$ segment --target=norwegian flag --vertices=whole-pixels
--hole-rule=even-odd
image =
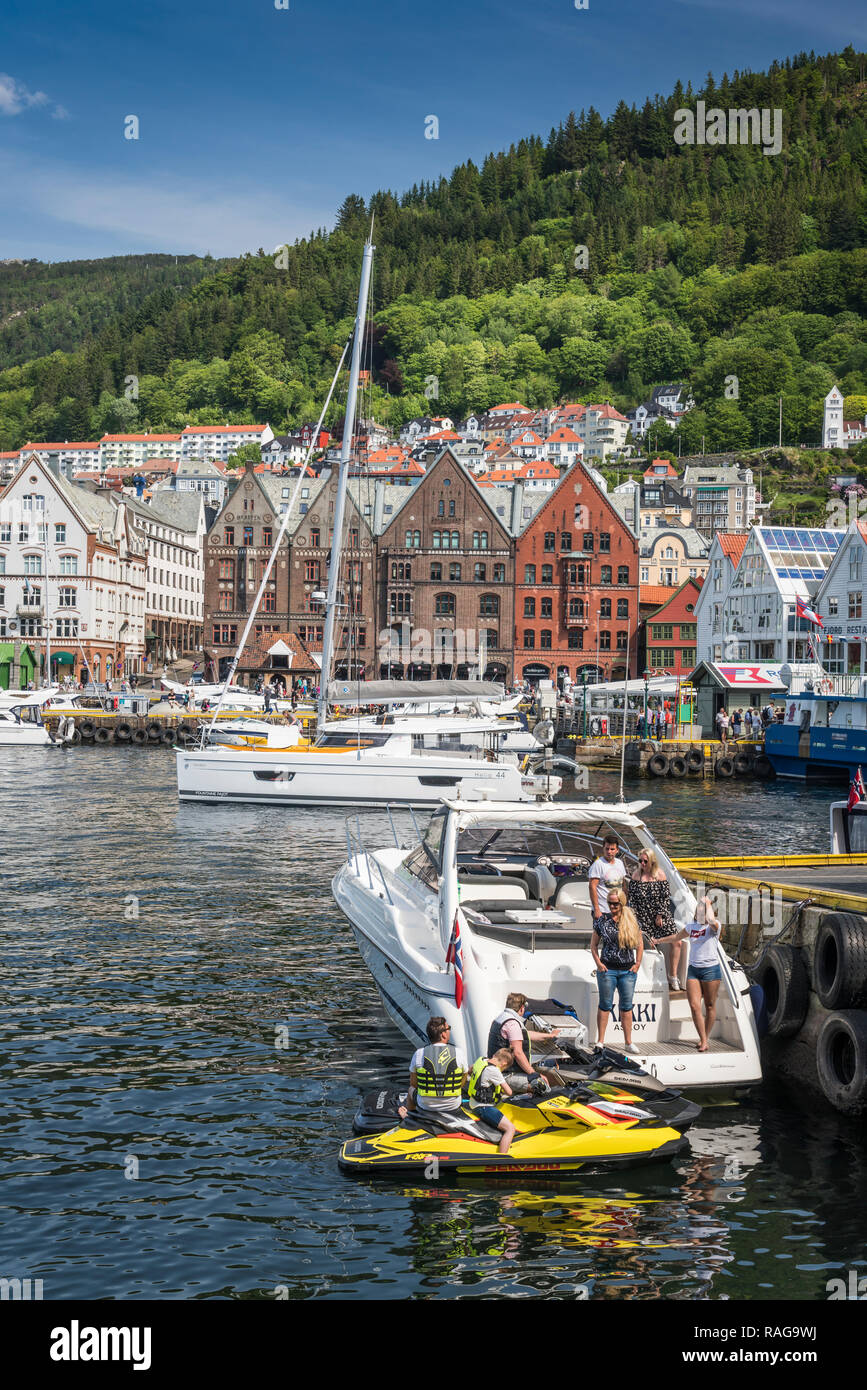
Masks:
[[[824,625],[821,619],[815,612],[800,596],[796,596],[796,614],[798,619],[803,619],[819,626],[824,629]]]
[[[847,809],[850,811],[862,801],[867,800],[867,794],[862,775],[861,767],[859,766],[855,776],[851,779]]]
[[[446,965],[454,965],[455,971],[455,1004],[459,1010],[462,1006],[464,988],[463,983],[463,961],[461,937],[458,915],[456,912],[454,924],[446,955]]]

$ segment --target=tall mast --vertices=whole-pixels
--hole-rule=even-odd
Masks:
[[[45,680],[47,686],[51,687],[51,652],[50,631],[51,621],[48,594],[49,570],[48,531],[48,509],[44,513],[43,538],[45,565],[45,575],[43,595],[44,601],[45,627],[46,667]]]
[[[333,524],[333,531],[326,601],[326,609],[319,697],[317,709],[318,723],[322,723],[327,713],[327,690],[330,677],[334,638],[334,630],[340,587],[340,564],[342,549],[342,535],[349,470],[349,462],[354,431],[360,361],[363,342],[364,326],[374,248],[369,238],[364,248],[342,441]]]

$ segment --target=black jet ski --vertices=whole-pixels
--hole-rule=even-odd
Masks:
[[[533,1055],[534,1064],[560,1081],[564,1087],[586,1085],[598,1098],[615,1104],[638,1105],[651,1112],[658,1122],[684,1134],[701,1112],[701,1107],[678,1092],[667,1087],[628,1056],[608,1047],[593,1050],[565,1043],[543,1056]],[[378,1134],[399,1124],[398,1106],[405,1104],[406,1092],[384,1088],[364,1094],[353,1120],[353,1133],[357,1135]],[[506,1074],[506,1080],[519,1095],[526,1088],[525,1073],[515,1070]]]

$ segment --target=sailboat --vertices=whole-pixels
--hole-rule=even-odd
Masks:
[[[333,535],[326,603],[317,737],[310,746],[278,747],[269,739],[212,745],[206,732],[201,747],[177,750],[178,795],[181,801],[294,805],[356,805],[373,806],[438,804],[444,795],[469,800],[482,798],[521,801],[532,799],[537,787],[535,779],[523,776],[515,754],[507,761],[498,755],[503,726],[494,716],[462,720],[462,728],[481,737],[475,745],[454,748],[428,747],[423,733],[402,722],[364,729],[344,720],[337,729],[328,725],[328,687],[334,648],[335,623],[341,603],[340,583],[343,528],[365,322],[374,248],[370,237],[364,246],[333,525]],[[255,613],[255,604],[224,683],[224,693],[231,683]],[[282,527],[275,540],[271,564],[282,537]],[[220,703],[210,723],[213,729]]]

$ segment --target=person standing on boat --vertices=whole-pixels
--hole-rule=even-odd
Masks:
[[[632,1041],[632,1005],[635,985],[643,954],[643,938],[635,915],[627,905],[625,892],[618,888],[608,892],[608,911],[595,920],[591,940],[591,952],[597,968],[597,984],[599,999],[597,1015],[597,1038],[599,1047],[603,1046],[609,1015],[613,1012],[615,991],[617,992],[626,1053],[637,1054],[640,1050]]]
[[[682,946],[680,934],[675,924],[672,903],[667,878],[659,866],[653,850],[641,849],[638,856],[638,864],[627,883],[627,901],[638,921],[641,930],[654,948],[660,949],[662,942],[672,942],[671,963],[668,979],[670,989],[679,989],[678,968]]]
[[[706,895],[696,907],[695,919],[681,931],[681,939],[689,939],[689,964],[686,989],[690,1008],[699,1039],[698,1051],[708,1052],[710,1034],[716,1020],[716,1000],[722,977],[718,951],[718,941],[722,926],[715,916],[710,898]]]
[[[462,1092],[468,1069],[466,1055],[460,1050],[450,1044],[451,1027],[443,1017],[436,1016],[429,1018],[426,1028],[429,1046],[415,1050],[410,1065],[410,1088],[406,1106],[399,1106],[398,1114],[404,1119],[408,1111],[416,1109],[430,1113],[459,1112],[462,1105]]]
[[[626,869],[622,860],[618,858],[619,841],[615,835],[610,834],[604,838],[602,851],[592,865],[588,873],[590,895],[594,922],[605,912],[604,897],[600,898],[600,893],[605,894],[606,890],[622,887],[626,874]]]

